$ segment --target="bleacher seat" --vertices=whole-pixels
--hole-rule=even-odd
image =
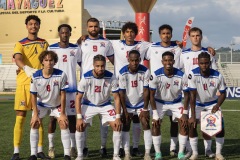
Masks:
[[[0,91],[14,91],[16,88],[16,71],[18,67],[14,64],[10,64],[12,65],[0,65]]]

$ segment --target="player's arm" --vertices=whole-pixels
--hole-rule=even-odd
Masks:
[[[182,115],[180,119],[182,122],[183,123],[181,123],[183,128],[186,128],[188,125],[188,108],[190,99],[189,94],[190,96],[189,92],[185,91],[183,91],[184,95],[184,101],[183,106],[184,104],[183,109]]]
[[[119,92],[120,100],[123,111],[123,123],[124,123],[128,124],[129,122],[129,116],[127,111],[126,102],[126,90],[121,89]]]
[[[37,94],[31,93],[31,102],[32,106],[33,114],[30,124],[32,128],[36,128],[39,124],[40,125],[41,122],[38,116],[37,101]]]
[[[144,105],[143,109],[140,114],[139,117],[141,120],[143,118],[147,121],[149,121],[149,112],[148,108],[150,97],[149,88],[148,87],[144,87],[143,93]]]
[[[114,64],[114,55],[107,57],[113,66]]]
[[[64,90],[63,89],[60,93],[61,99],[61,110],[60,117],[58,119],[59,122],[62,121],[66,124],[64,125],[68,125],[68,121],[65,110],[66,106],[66,91]]]
[[[83,35],[77,40],[77,44],[79,45],[83,44],[81,43],[83,42],[87,39],[88,35]]]
[[[121,104],[119,94],[118,92],[115,92],[111,95],[113,95],[115,105],[116,117],[115,124],[118,132],[119,131],[121,130],[121,122],[120,118],[121,108]]]
[[[76,111],[77,115],[77,119],[82,119],[81,110],[81,103],[83,95],[84,94],[79,92],[76,94],[75,103]]]
[[[197,90],[190,90],[190,102],[191,114],[191,118],[189,119],[189,123],[190,123],[194,125],[194,129],[196,126],[196,113],[195,115],[196,111],[195,113],[196,103],[196,98]]]

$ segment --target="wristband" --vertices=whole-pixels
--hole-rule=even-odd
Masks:
[[[188,110],[183,110],[183,114],[188,114]]]
[[[82,119],[82,115],[81,114],[77,114],[77,119]]]
[[[122,116],[120,114],[116,114],[116,118],[120,118]]]
[[[157,110],[152,110],[153,114],[153,118],[154,120],[158,120],[159,118]]]

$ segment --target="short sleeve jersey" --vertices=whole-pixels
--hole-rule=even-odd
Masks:
[[[128,65],[128,55],[131,50],[138,50],[140,54],[141,60],[140,64],[143,64],[144,58],[145,60],[145,55],[148,48],[151,44],[151,43],[144,41],[134,41],[134,44],[132,45],[127,45],[125,40],[111,40],[112,45],[114,50],[114,67],[116,78],[117,76],[118,78],[120,69],[126,65]]]
[[[28,38],[24,38],[16,43],[14,49],[14,55],[17,54],[21,54],[23,58],[23,63],[28,66],[32,68],[39,69],[43,68],[42,67],[41,63],[40,63],[38,58],[41,53],[42,52],[46,50],[47,50],[48,44],[46,40],[39,38],[38,38],[35,40],[29,40]],[[27,76],[23,70],[21,69],[17,76],[17,85],[30,85],[31,78],[27,77]]]
[[[172,104],[176,103],[181,102],[182,98],[182,91],[187,91],[187,77],[181,70],[174,68],[174,72],[172,77],[170,77],[166,76],[164,72],[164,68],[159,68],[161,69],[156,70],[152,76],[151,76],[149,85],[150,89],[155,90],[156,90],[155,99],[157,101],[163,104]]]
[[[80,63],[81,61],[81,51],[78,45],[72,44],[70,43],[68,47],[66,48],[61,48],[59,45],[59,43],[57,43],[50,45],[48,48],[48,50],[54,51],[58,56],[58,61],[54,67],[63,71],[67,74],[68,80],[68,84],[69,88],[65,90],[67,91],[65,92],[77,92],[77,84],[76,73],[76,69],[77,63]]]
[[[56,69],[55,68],[50,78],[44,78],[43,75],[42,70],[39,70],[35,73],[33,75],[30,87],[30,92],[37,95],[37,105],[43,107],[56,107],[60,105],[61,101],[61,99],[60,92],[65,90],[68,87],[67,82],[67,78],[66,74],[63,71]]]
[[[149,83],[150,73],[148,69],[144,66],[143,65],[139,65],[137,73],[132,74],[129,70],[128,67],[128,65],[126,65],[120,70],[119,79],[119,88],[120,90],[124,90],[126,94],[126,107],[128,108],[132,108],[136,109],[141,108],[144,106],[144,101],[143,96],[144,88],[149,88]]]
[[[110,71],[105,70],[103,78],[95,78],[93,74],[91,69],[90,71],[86,72],[80,81],[78,85],[78,92],[84,94],[83,97],[82,104],[88,105],[91,106],[105,106],[111,104],[110,99],[110,94],[111,92],[114,93],[119,91],[119,85],[117,80],[113,74],[114,73],[108,72]]]
[[[151,74],[152,74],[158,69],[163,67],[162,62],[162,54],[167,51],[169,51],[173,53],[174,55],[174,61],[175,59],[174,67],[179,69],[179,63],[180,57],[182,50],[175,42],[171,42],[170,46],[168,47],[163,47],[161,44],[161,42],[155,42],[157,43],[152,43],[152,44],[149,48],[146,55],[146,59],[149,60],[150,60],[150,66]]]
[[[92,69],[93,69],[93,58],[94,56],[99,54],[105,56],[105,57],[109,57],[113,56],[114,53],[111,42],[107,39],[102,38],[104,37],[100,37],[97,39],[93,39],[87,38],[83,43],[82,41],[81,47],[82,53],[81,70],[81,77],[88,71]]]
[[[223,76],[217,71],[216,70],[210,69],[210,76],[208,77],[203,77],[200,72],[200,68],[198,67],[194,69],[193,69],[188,76],[188,86],[190,91],[193,90],[197,90],[196,103],[196,105],[201,106],[207,106],[216,103],[218,98],[216,95],[216,94],[218,90],[223,93],[224,92],[226,91],[226,84],[225,84]]]
[[[209,53],[207,48],[203,48],[202,46],[201,50],[197,51],[192,51],[190,47],[189,49],[183,51],[180,58],[180,68],[185,70],[183,71],[188,75],[190,71],[198,67],[198,55],[202,52],[206,52],[210,54],[211,58],[211,68],[216,70],[217,68],[216,61],[214,57]]]

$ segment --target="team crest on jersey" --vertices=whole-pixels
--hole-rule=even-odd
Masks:
[[[56,80],[55,79],[53,87],[54,86],[58,86],[59,84],[60,83]]]
[[[20,104],[20,106],[25,106],[26,105],[25,101],[21,101]]]
[[[216,118],[212,116],[209,117],[205,120],[207,120],[207,124],[206,127],[211,126],[212,127],[216,127],[215,122],[216,122]]]
[[[103,42],[101,42],[100,45],[100,47],[105,47],[105,43]]]
[[[41,48],[45,48],[44,47],[45,42],[41,42],[40,45]]]
[[[71,52],[70,50],[70,56],[75,56],[75,53],[73,49]]]
[[[141,76],[139,76],[139,81],[143,81],[145,79]]]
[[[177,80],[175,80],[174,83],[174,85],[178,86],[179,85],[179,81]]]
[[[215,87],[215,82],[213,81],[211,81],[209,87]]]

